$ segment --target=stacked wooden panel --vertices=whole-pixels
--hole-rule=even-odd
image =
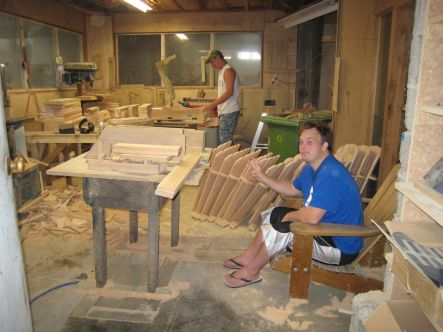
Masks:
[[[45,103],[44,109],[40,115],[40,118],[43,123],[45,131],[58,131],[60,126],[60,125],[78,122],[82,119],[82,110],[80,100],[79,98],[63,98],[61,99],[57,99],[51,100]]]

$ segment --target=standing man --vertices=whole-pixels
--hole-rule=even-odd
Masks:
[[[239,95],[239,81],[237,73],[226,61],[221,51],[217,50],[212,50],[208,55],[208,57],[205,63],[211,63],[212,67],[219,70],[218,79],[218,90],[217,99],[204,107],[204,112],[211,112],[217,106],[219,121],[219,131],[218,136],[219,144],[221,144],[232,140],[234,132],[237,122],[240,110]]]

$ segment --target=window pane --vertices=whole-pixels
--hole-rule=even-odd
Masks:
[[[206,71],[203,82],[202,77],[201,66],[202,56],[206,56],[210,45],[210,34],[167,34],[165,37],[165,55],[168,56],[175,54],[177,56],[175,60],[169,63],[166,68],[168,76],[174,86],[197,86],[208,85],[209,76]]]
[[[216,33],[214,42],[215,48],[221,50],[224,55],[226,60],[235,68],[239,75],[240,84],[244,86],[259,86],[261,83],[261,48],[262,42],[260,33],[250,32],[246,32],[244,33]]]
[[[142,84],[152,86],[160,86],[160,77],[155,67],[155,62],[159,61],[161,57],[161,40],[160,35],[120,35],[117,37],[118,51],[118,61],[119,83],[122,84]]]
[[[59,52],[63,59],[63,63],[74,62],[82,62],[82,36],[79,34],[70,32],[63,30],[58,30]]]
[[[27,21],[24,21],[24,28],[26,52],[30,65],[30,71],[28,79],[29,85],[31,88],[52,87],[56,87],[55,62],[55,51],[53,34],[55,29],[43,25]]]
[[[22,88],[22,71],[21,66],[22,56],[20,51],[18,19],[4,15],[0,15],[0,64],[4,65],[4,69],[7,86],[10,88]]]

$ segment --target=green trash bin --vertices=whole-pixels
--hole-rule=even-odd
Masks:
[[[304,119],[291,119],[275,116],[263,116],[260,120],[268,125],[268,148],[269,152],[280,155],[279,163],[288,158],[293,157],[299,153],[299,143],[300,127],[304,121],[305,122],[316,120],[316,121],[320,120],[329,122],[332,118],[331,116],[315,117]]]

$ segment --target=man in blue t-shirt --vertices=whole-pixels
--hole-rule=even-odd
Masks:
[[[287,196],[303,195],[304,207],[298,210],[279,207],[263,212],[263,224],[249,247],[241,255],[224,261],[223,266],[237,270],[226,275],[224,280],[226,285],[233,288],[241,287],[261,281],[260,271],[269,261],[271,257],[283,251],[292,246],[293,235],[289,230],[289,222],[294,221],[312,224],[322,223],[331,223],[351,225],[363,225],[362,204],[358,187],[351,175],[344,166],[330,152],[332,145],[332,133],[326,125],[318,123],[306,123],[300,136],[299,149],[301,157],[307,164],[299,176],[292,182],[284,180],[276,180],[265,175],[256,160],[250,161],[253,177],[280,194]],[[362,239],[358,237],[328,237],[324,236],[314,238],[312,258],[321,262],[334,265],[343,265],[351,263],[357,256],[363,245]]]

